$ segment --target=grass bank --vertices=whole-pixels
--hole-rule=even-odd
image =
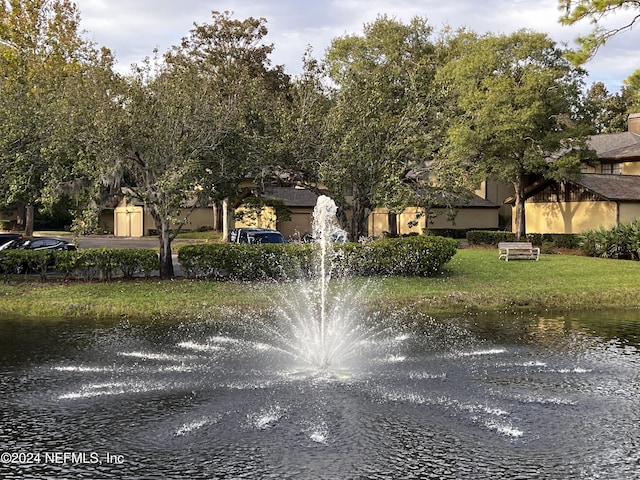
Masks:
[[[640,262],[601,259],[570,255],[543,255],[539,261],[498,261],[496,252],[492,249],[461,249],[436,278],[377,278],[368,300],[372,308],[412,306],[431,314],[449,314],[465,312],[562,309],[640,308]],[[11,318],[56,318],[86,316],[101,318],[134,319],[144,320],[162,317],[179,320],[206,316],[214,310],[222,308],[245,311],[260,310],[272,306],[279,285],[272,283],[241,283],[185,280],[161,281],[157,280],[102,283],[48,283],[27,282],[0,284],[0,316]]]

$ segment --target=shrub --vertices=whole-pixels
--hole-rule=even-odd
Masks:
[[[5,276],[5,277],[10,274],[15,274],[26,273],[32,266],[31,256],[29,254],[30,252],[23,250],[4,250],[0,252],[0,267]]]
[[[640,260],[640,219],[637,219],[630,223],[619,224],[611,228],[607,229],[603,227],[583,232],[581,236],[580,248],[585,255],[597,257],[620,259]]]
[[[206,244],[186,246],[179,251],[178,258],[187,275],[194,278],[226,278],[236,280],[280,279],[295,278],[312,275],[315,261],[318,252],[318,244],[255,245],[237,244]],[[349,243],[335,243],[334,275],[352,275],[361,276],[384,275],[431,276],[438,272],[444,264],[452,258],[456,251],[457,243],[454,239],[430,236],[401,237],[374,241],[363,244]]]
[[[89,280],[94,278],[109,279],[116,277],[132,278],[136,273],[143,273],[146,279],[152,271],[159,269],[159,261],[157,253],[150,249],[113,249],[104,248],[75,251],[32,250],[8,250],[0,252],[0,271],[6,275],[27,272],[37,272],[44,280],[51,272],[61,273],[66,280],[72,275]]]
[[[547,234],[535,233],[526,235],[526,240],[537,246],[541,246],[548,244],[547,248],[550,249],[554,247],[575,249],[580,247],[580,236],[575,234]],[[508,241],[516,241],[516,236],[514,232],[500,231],[489,231],[475,230],[467,232],[467,239],[470,245],[496,245],[501,242]]]
[[[158,254],[153,249],[101,248],[83,250],[75,252],[76,258],[68,259],[66,255],[63,274],[72,271],[81,271],[84,277],[89,279],[98,277],[109,280],[115,277],[131,278],[137,273],[143,273],[146,279],[153,270],[157,270],[159,266]]]
[[[432,276],[438,272],[446,262],[452,258],[457,249],[457,242],[453,239],[435,236],[413,236],[400,238],[389,238],[371,242],[360,245],[356,244],[338,245],[338,251],[342,251],[345,259],[344,271],[352,275],[365,276],[379,275],[384,276]]]
[[[470,245],[496,245],[500,242],[507,241],[513,241],[517,239],[515,233],[506,231],[495,231],[477,230],[473,230],[468,232],[467,233],[466,237]]]
[[[196,278],[226,278],[236,280],[280,279],[296,277],[308,274],[311,263],[310,259],[316,246],[312,245],[288,244],[271,244],[255,245],[222,243],[224,244],[206,244],[186,246],[179,250],[178,259],[188,277]]]

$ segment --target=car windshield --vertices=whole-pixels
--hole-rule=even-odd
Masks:
[[[254,237],[253,243],[284,243],[284,239],[281,234],[274,232],[263,232],[254,234],[253,239]]]
[[[12,240],[2,245],[0,245],[0,250],[3,250],[14,249],[18,248],[23,241],[24,240],[18,239],[16,240]]]

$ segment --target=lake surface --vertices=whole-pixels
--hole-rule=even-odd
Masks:
[[[160,322],[149,325],[100,323],[90,319],[61,322],[0,320],[0,478],[137,478],[257,478],[363,479],[413,478],[625,479],[640,478],[640,311],[612,312],[487,315],[437,320],[411,312],[390,322],[390,326],[374,338],[359,342],[358,355],[323,372],[297,364],[271,339],[272,330],[257,327],[250,319],[231,322],[201,321],[179,324]]]

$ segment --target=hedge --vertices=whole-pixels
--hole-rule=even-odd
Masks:
[[[236,280],[280,279],[307,277],[313,274],[319,249],[317,244],[252,245],[242,244],[204,244],[183,247],[178,254],[178,259],[187,276],[194,278],[220,278]],[[350,243],[334,243],[333,275],[370,276],[377,275],[386,276],[432,276],[441,270],[442,266],[454,256],[458,244],[454,239],[432,236],[417,236],[411,237],[376,240],[364,244]]]
[[[496,245],[500,242],[507,241],[512,241],[516,240],[516,236],[514,232],[500,231],[471,230],[473,231],[468,231],[466,237],[470,245]]]
[[[237,280],[279,279],[292,277],[296,277],[309,271],[313,250],[313,245],[295,244],[267,244],[257,245],[220,243],[222,244],[203,244],[186,246],[182,247],[178,253],[178,260],[187,276],[193,278],[223,278]]]
[[[0,270],[6,277],[11,274],[33,272],[39,273],[42,279],[47,278],[51,274],[60,274],[66,279],[71,277],[88,280],[97,279],[111,279],[117,277],[131,278],[138,273],[148,277],[152,271],[159,268],[158,254],[152,249],[131,249],[121,248],[115,249],[103,248],[101,249],[87,249],[75,251],[35,250],[6,250],[0,251]]]
[[[533,245],[540,246],[547,244],[553,245],[554,247],[575,249],[580,248],[581,236],[576,234],[565,234],[535,233],[526,235],[526,240],[532,242]],[[507,241],[516,241],[516,233],[504,231],[491,231],[476,230],[467,232],[467,239],[470,245],[496,245],[500,242]]]

